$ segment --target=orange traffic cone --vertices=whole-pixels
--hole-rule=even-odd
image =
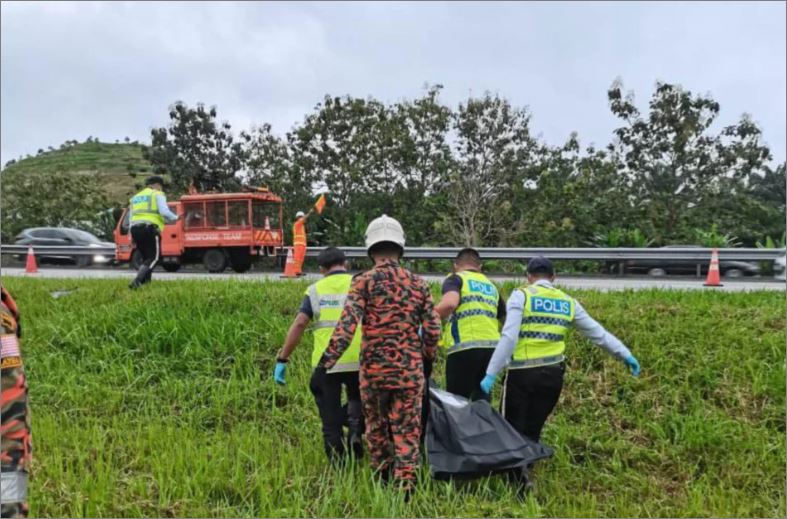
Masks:
[[[33,274],[38,272],[37,265],[32,246],[29,246],[27,255],[26,262],[25,272],[29,274]]]
[[[295,265],[292,248],[288,248],[288,252],[285,267],[284,274],[280,277],[287,278],[298,278]]]
[[[715,247],[712,251],[710,264],[706,280],[704,286],[718,287],[723,286],[720,281],[719,262],[718,255],[718,251]]]

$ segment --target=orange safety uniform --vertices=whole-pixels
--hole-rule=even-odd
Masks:
[[[297,219],[293,225],[293,239],[295,271],[296,275],[302,274],[302,267],[305,259],[307,242],[306,233],[306,217],[302,217]]]

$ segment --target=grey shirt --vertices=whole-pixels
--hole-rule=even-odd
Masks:
[[[526,295],[520,290],[514,290],[507,303],[507,314],[500,338],[486,371],[487,375],[497,375],[510,361],[516,345],[518,341]],[[575,306],[575,315],[571,324],[584,336],[613,356],[622,361],[631,355],[629,349],[617,338],[591,317],[578,301],[574,300]],[[552,285],[548,280],[542,279],[533,284],[553,289]]]

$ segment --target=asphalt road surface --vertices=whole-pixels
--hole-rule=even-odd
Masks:
[[[603,291],[653,289],[651,288],[690,290],[752,291],[759,290],[785,290],[785,281],[778,281],[771,278],[723,279],[721,287],[703,287],[704,280],[695,278],[660,278],[628,276],[624,277],[571,277],[557,277],[556,284],[569,289],[591,289]],[[51,279],[99,279],[118,278],[131,280],[135,273],[127,269],[110,269],[40,268],[37,274],[26,274],[23,268],[3,267],[0,271],[0,276],[21,276]],[[268,272],[248,272],[243,274],[231,273],[213,274],[205,272],[189,272],[167,273],[157,269],[154,275],[154,281],[194,279],[204,279],[216,281],[236,280],[241,281],[257,281],[265,279],[277,280],[281,278],[280,274]],[[522,277],[493,275],[489,277],[496,281],[523,281]],[[442,281],[443,275],[423,275],[429,281]],[[314,280],[319,279],[319,274],[307,274],[303,279]]]

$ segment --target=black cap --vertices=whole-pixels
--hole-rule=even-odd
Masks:
[[[328,247],[320,252],[317,258],[317,262],[320,267],[328,269],[336,265],[342,265],[345,263],[346,259],[345,253],[341,250],[335,247]]]
[[[147,186],[149,186],[153,184],[159,184],[162,186],[166,185],[165,184],[164,179],[160,176],[155,175],[157,176],[151,176],[146,179],[145,184]]]
[[[542,256],[538,256],[533,258],[528,262],[527,269],[527,274],[546,274],[551,276],[554,275],[554,268],[550,260]]]

